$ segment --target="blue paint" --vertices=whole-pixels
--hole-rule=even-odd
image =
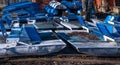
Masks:
[[[100,32],[104,35],[111,36],[109,32],[106,28],[104,24],[100,23],[98,23],[96,24]]]
[[[3,36],[6,36],[7,35],[6,30],[4,24],[2,20],[0,20],[0,28]]]
[[[86,26],[86,24],[82,16],[79,16],[77,17],[79,22],[82,26]]]
[[[47,13],[55,15],[58,14],[58,11],[55,9],[47,5],[46,7],[45,5],[45,9]]]
[[[111,15],[109,15],[105,18],[104,23],[109,23],[110,20],[110,23],[113,16]]]
[[[32,42],[33,41],[39,41],[40,43],[41,39],[41,37],[40,39],[38,32],[36,31],[34,26],[28,25],[24,27],[28,35]]]

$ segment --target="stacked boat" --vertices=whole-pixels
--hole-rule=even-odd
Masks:
[[[68,6],[65,5],[59,2],[53,2],[53,1],[45,7],[45,12],[41,12],[40,9],[38,14],[38,10],[37,5],[36,3],[29,2],[25,2],[15,3],[10,5],[3,8],[3,15],[0,21],[1,36],[0,43],[0,57],[11,56],[16,56],[35,55],[45,55],[58,52],[65,49],[66,48],[68,44],[73,48],[77,50],[77,52],[82,53],[89,54],[87,55],[102,56],[120,56],[120,47],[119,43],[120,35],[120,28],[118,18],[119,20],[119,16],[113,16],[111,15],[107,16],[105,20],[101,22],[100,20],[96,19],[91,19],[91,21],[85,21],[83,17],[79,15],[74,14],[76,17],[73,19],[69,18],[69,16],[63,15],[64,16],[60,16],[54,15],[58,13],[52,11],[59,11],[59,8],[65,13],[71,14],[71,12],[66,12],[65,10],[69,9]],[[81,9],[81,2],[76,1],[78,8]],[[72,4],[71,5],[73,4],[69,2],[68,4]],[[72,50],[68,50],[69,52]]]

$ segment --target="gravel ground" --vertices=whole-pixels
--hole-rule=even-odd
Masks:
[[[15,58],[8,58],[3,61],[0,61],[0,65],[120,65],[120,58],[109,58],[97,57],[93,57],[79,54],[65,55],[67,54],[63,55],[51,56],[47,56],[39,57],[41,56],[33,57],[29,57]]]

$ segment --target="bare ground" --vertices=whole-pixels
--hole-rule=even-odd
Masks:
[[[6,58],[2,60],[1,58],[0,65],[120,65],[120,58],[113,57],[111,58],[105,57],[107,58],[101,57],[97,57],[89,56],[82,54],[61,54],[63,55],[59,54],[61,55],[49,56],[38,56],[34,57],[36,56],[32,57],[22,57],[10,58]]]

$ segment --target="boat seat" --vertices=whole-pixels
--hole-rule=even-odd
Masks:
[[[115,16],[109,15],[105,18],[104,23],[110,23],[110,25],[112,21],[113,23],[114,17]]]
[[[109,15],[104,19],[106,20],[102,21],[98,19],[91,19],[91,20],[96,27],[96,23],[100,23],[104,22],[102,23],[114,24],[113,19],[114,21],[114,16],[110,15]]]
[[[36,41],[40,42],[41,40],[41,39],[38,33],[33,25],[26,25],[24,28],[27,34],[32,41]]]
[[[84,21],[83,17],[81,16],[77,16],[78,20],[82,27],[82,28],[87,30],[88,33],[91,28],[95,28],[95,26],[91,25]]]
[[[89,28],[91,27],[95,27],[91,25],[86,23],[83,18],[82,16],[78,16],[78,20],[81,25]]]
[[[97,23],[97,26],[100,32],[104,35],[112,39],[119,38],[120,36],[120,34],[116,33],[111,33],[107,28],[107,24],[99,23]]]

